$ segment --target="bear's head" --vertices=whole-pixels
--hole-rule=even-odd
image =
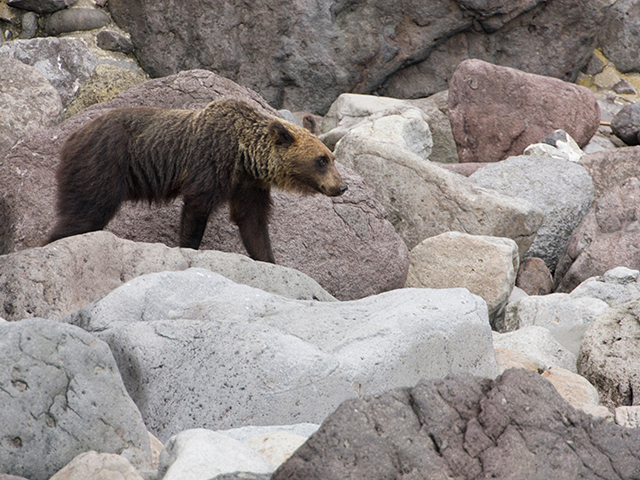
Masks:
[[[269,139],[272,144],[272,160],[276,160],[277,165],[274,183],[278,188],[288,191],[295,191],[303,194],[320,193],[329,196],[338,196],[343,194],[348,188],[337,170],[333,153],[313,134],[303,127],[278,119],[274,119],[267,126]]]

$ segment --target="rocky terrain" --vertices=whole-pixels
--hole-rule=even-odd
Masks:
[[[98,0],[0,0],[0,351],[0,480],[125,479],[129,480],[482,478],[635,479],[640,473],[640,239],[640,64],[637,60],[640,1],[563,0],[392,2],[232,2],[204,0],[190,2]],[[228,96],[243,99],[260,109],[311,128],[332,151],[349,189],[342,197],[305,196],[275,191],[270,229],[276,265],[249,260],[225,206],[211,216],[200,251],[177,248],[181,200],[164,205],[126,204],[106,229],[42,245],[55,220],[56,169],[60,150],[70,133],[112,108],[136,106],[194,109]]]

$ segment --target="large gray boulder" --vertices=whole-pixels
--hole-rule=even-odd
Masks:
[[[480,188],[463,176],[450,172],[407,151],[393,145],[378,142],[374,139],[350,133],[339,142],[335,151],[337,161],[356,171],[374,191],[376,196],[387,210],[389,219],[410,250],[425,239],[449,231],[461,231],[469,234],[511,238],[518,244],[520,256],[524,255],[532,244],[543,219],[541,210],[527,201]]]
[[[162,244],[149,244],[120,239],[111,233],[101,231],[65,238],[44,247],[24,250],[0,257],[0,315],[11,321],[36,316],[57,320],[100,298],[135,277],[152,272],[183,270],[192,267],[204,268],[218,273],[234,281],[293,299],[308,300],[335,301],[319,284],[305,274],[293,269],[268,263],[254,261],[244,255],[208,250],[199,250],[172,248]]]
[[[594,418],[570,406],[547,380],[532,372],[521,369],[510,369],[495,380],[457,376],[422,382],[413,388],[400,389],[343,403],[302,447],[272,475],[272,479],[339,480],[409,478],[449,479],[454,478],[567,479],[636,479],[640,470],[639,429],[626,429]]]
[[[521,155],[493,164],[489,164],[472,174],[468,179],[474,184],[480,187],[492,189],[502,194],[518,198],[530,202],[543,212],[545,218],[526,256],[538,257],[544,260],[550,271],[554,271],[560,255],[565,251],[571,235],[588,211],[593,201],[593,183],[587,171],[581,166],[569,161],[548,157]]]
[[[359,298],[404,286],[408,264],[408,250],[386,218],[386,212],[360,177],[339,165],[342,176],[350,188],[344,196],[331,198],[320,195],[303,196],[279,191],[273,195],[274,203],[270,224],[271,239],[276,263],[302,271],[313,278],[333,295],[341,299]],[[167,108],[202,108],[213,100],[229,97],[243,99],[272,114],[278,114],[256,93],[210,72],[198,70],[149,81],[124,92],[112,100],[85,109],[53,128],[34,131],[0,161],[0,248],[0,254],[40,246],[48,234],[55,216],[55,172],[58,154],[68,136],[83,125],[109,109],[144,105]],[[182,200],[177,200],[168,204],[150,207],[145,203],[126,203],[106,229],[123,238],[148,243],[162,242],[170,246],[177,246]],[[200,248],[246,254],[235,225],[230,222],[228,208],[224,206],[211,216]]]
[[[109,347],[92,335],[74,326],[38,318],[12,323],[0,323],[0,439],[0,468],[2,472],[26,477],[32,480],[47,480],[81,453],[91,450],[99,452],[123,454],[137,467],[149,468],[151,461],[149,437],[139,411],[128,395]]]
[[[325,113],[338,94],[345,92],[384,94],[416,99],[445,89],[454,67],[464,58],[477,58],[571,81],[587,62],[594,48],[608,2],[601,0],[522,0],[517,2],[491,1],[433,0],[427,4],[419,0],[348,2],[322,1],[266,2],[234,7],[223,0],[192,0],[186,8],[176,8],[171,2],[110,0],[109,6],[113,19],[130,34],[143,67],[152,77],[161,77],[189,69],[206,68],[260,92],[274,107]],[[410,68],[410,78],[393,79]],[[432,55],[439,46],[444,55]]]
[[[402,289],[350,302],[320,302],[291,300],[232,282],[207,270],[190,269],[185,271],[149,274],[134,279],[99,300],[64,319],[93,332],[111,346],[128,390],[140,409],[148,428],[163,441],[172,435],[189,428],[229,428],[246,425],[272,425],[305,422],[319,423],[345,399],[413,383],[422,378],[433,378],[463,372],[492,377],[497,373],[485,301],[463,289],[434,290],[422,289]]]
[[[0,155],[28,131],[41,127],[52,126],[59,122],[62,117],[62,103],[58,93],[42,74],[34,68],[14,59],[0,55],[0,84],[2,88],[0,92],[0,136]]]

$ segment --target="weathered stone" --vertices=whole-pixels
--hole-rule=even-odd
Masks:
[[[45,126],[53,126],[61,120],[62,114],[62,103],[59,95],[50,83],[36,69],[17,60],[0,55],[0,83],[2,87],[0,91],[0,109],[2,113],[0,117],[0,156],[18,140],[29,131]]]
[[[141,75],[134,72],[116,67],[111,65],[102,64],[97,66],[85,83],[80,88],[66,109],[66,116],[67,118],[94,104],[107,101],[115,97],[122,92],[144,82],[145,78]]]
[[[527,257],[520,262],[515,285],[523,290],[529,295],[545,295],[550,294],[553,290],[553,279],[548,268],[542,259],[535,257]]]
[[[143,480],[143,478],[127,460],[127,459],[120,455],[91,451],[79,455],[75,458],[66,466],[55,474],[50,480],[98,480],[110,478],[121,480]]]
[[[546,157],[523,156],[511,157],[501,162],[488,165],[472,174],[469,178],[475,185],[486,188],[527,201],[539,208],[544,213],[544,220],[527,255],[542,258],[550,271],[554,272],[559,257],[567,247],[571,235],[588,211],[593,200],[593,186],[591,178],[584,168],[572,162]]]
[[[640,405],[640,357],[638,353],[640,349],[640,299],[609,309],[595,319],[585,334],[578,360],[578,372],[590,381],[598,390],[602,404],[610,407]]]
[[[51,13],[68,7],[75,4],[78,0],[6,0],[7,4],[14,7],[37,12],[38,13]]]
[[[554,277],[557,292],[569,292],[582,282],[591,277],[601,275],[607,271],[619,266],[623,266],[633,269],[640,269],[640,237],[637,233],[638,225],[637,219],[640,206],[640,178],[632,177],[604,193],[594,203],[591,209],[570,238],[565,253],[560,257]]]
[[[581,146],[586,145],[598,129],[600,118],[599,106],[592,92],[586,88],[551,78],[526,73],[515,69],[493,65],[479,60],[465,60],[459,65],[450,81],[449,96],[449,115],[460,162],[496,162],[515,155],[521,155],[526,147],[558,129],[563,129]]]
[[[615,418],[616,424],[629,428],[640,428],[640,406],[623,406],[615,408]]]
[[[537,143],[532,144],[525,148],[523,155],[541,156],[545,156],[574,162],[578,162],[584,153],[573,139],[563,130],[557,130],[542,139]]]
[[[193,0],[186,9],[177,9],[154,0],[135,1],[109,0],[109,8],[115,21],[131,35],[144,69],[153,77],[160,77],[195,68],[208,68],[241,84],[255,89],[277,108],[325,113],[335,98],[343,92],[377,93],[408,98],[419,98],[446,89],[451,72],[447,68],[465,58],[478,58],[572,81],[588,60],[596,44],[608,3],[601,0],[572,0],[497,2],[486,9],[487,2],[461,2],[454,0],[434,0],[428,4],[415,0],[392,3],[380,0],[361,2],[312,2],[296,1],[289,4],[265,3],[231,7],[217,0]],[[437,82],[432,82],[427,72],[412,76],[410,87],[402,91],[391,87],[408,85],[407,78],[394,82],[393,75],[412,68],[407,65],[436,69]],[[444,54],[434,55],[439,45],[445,49]],[[459,51],[448,52],[460,45]]]
[[[320,195],[308,196],[279,192],[273,193],[274,204],[270,223],[271,241],[277,263],[303,271],[318,281],[323,287],[343,300],[362,297],[404,286],[408,264],[408,249],[386,218],[386,212],[360,177],[338,166],[350,188],[342,197],[331,198]],[[56,157],[66,138],[85,123],[112,108],[144,105],[168,108],[202,108],[212,100],[228,97],[243,99],[271,113],[276,112],[257,94],[215,74],[200,70],[149,81],[128,90],[111,100],[85,109],[54,128],[35,131],[0,162],[0,253],[39,246],[48,235],[54,217]],[[178,200],[167,205],[158,205],[151,209],[145,204],[126,203],[106,228],[118,236],[142,242],[162,242],[171,246],[177,245],[182,201]],[[200,248],[245,253],[235,225],[230,222],[228,208],[224,206],[211,216]]]
[[[48,35],[54,36],[69,32],[98,29],[107,25],[111,22],[110,17],[105,13],[99,10],[91,8],[73,8],[71,9],[66,9],[53,13],[45,22],[45,30]]]
[[[528,202],[515,198],[505,196],[479,188],[465,178],[450,172],[392,145],[382,144],[370,138],[349,134],[341,140],[335,152],[338,161],[359,173],[374,191],[377,197],[387,210],[389,219],[409,248],[413,248],[424,239],[449,231],[461,231],[471,234],[510,238],[518,244],[521,257],[528,250],[542,221],[542,212]]]
[[[53,85],[58,92],[64,106],[68,104],[75,93],[89,76],[100,62],[96,56],[90,52],[85,42],[75,38],[35,38],[28,40],[17,40],[0,44],[0,56],[11,57],[35,68]]]
[[[220,474],[241,471],[256,473],[271,473],[274,468],[267,460],[251,448],[240,442],[220,433],[204,429],[190,429],[171,437],[167,442],[161,454],[157,476],[163,480],[208,480]]]
[[[127,54],[132,53],[134,48],[130,39],[116,32],[108,30],[102,30],[96,34],[96,40],[97,46],[105,50],[121,52]]]
[[[0,463],[4,472],[24,476],[32,480],[46,480],[80,454],[88,450],[110,453],[124,454],[135,466],[146,466],[151,462],[148,436],[139,411],[128,395],[109,347],[92,335],[74,326],[43,319],[27,319],[19,322],[0,324],[0,439]]]
[[[463,289],[400,289],[350,302],[320,302],[291,300],[232,282],[207,270],[190,269],[183,272],[164,272],[138,277],[64,320],[92,331],[111,345],[130,393],[139,406],[148,428],[162,440],[187,428],[226,428],[242,426],[248,422],[254,425],[288,424],[292,421],[318,423],[345,399],[455,372],[468,372],[491,377],[497,374],[485,301]],[[203,382],[201,378],[225,378],[219,382]]]
[[[509,329],[516,329],[528,326],[538,326],[547,328],[555,339],[576,357],[585,332],[597,316],[610,308],[605,302],[596,298],[584,297],[575,298],[565,293],[555,293],[544,296],[530,296],[508,304],[505,313],[504,323],[498,331],[504,331],[505,327]]]
[[[422,382],[415,387],[397,390],[374,396],[345,402],[326,420],[318,431],[286,462],[272,475],[272,480],[295,479],[315,480],[393,478],[588,478],[634,479],[640,469],[640,455],[636,447],[640,439],[640,431],[627,429],[595,419],[567,404],[549,382],[535,373],[517,369],[508,370],[494,381],[461,376]]]
[[[619,0],[611,6],[606,18],[606,21],[602,27],[601,47],[604,55],[612,61],[621,72],[638,72],[640,69],[640,61],[638,60],[637,51],[640,50],[640,41],[638,37],[638,30],[640,27],[640,6],[636,0]]]
[[[192,267],[206,268],[233,280],[283,296],[296,299],[330,301],[334,299],[311,278],[295,270],[262,262],[256,262],[243,255],[214,251],[198,251],[189,249],[171,248],[161,244],[144,244],[121,239],[108,232],[94,232],[88,234],[66,238],[45,247],[25,250],[0,257],[0,313],[10,320],[19,320],[27,317],[38,316],[57,320],[99,298],[132,279],[143,274],[162,271],[183,270]]]
[[[586,155],[581,158],[580,163],[589,173],[593,180],[594,188],[594,195],[595,199],[600,198],[605,192],[622,183],[630,177],[640,177],[640,147],[625,147],[621,148],[617,148]]]
[[[514,285],[519,262],[518,246],[512,239],[470,235],[458,232],[447,232],[424,240],[410,251],[410,263],[406,287],[423,288],[465,288],[484,299],[488,306],[490,323],[504,314],[504,309]]]
[[[623,107],[613,119],[611,122],[611,126],[612,132],[626,144],[632,146],[640,144],[640,104],[634,103]]]
[[[617,267],[606,272],[603,276],[592,277],[584,281],[571,292],[570,297],[574,298],[585,297],[590,297],[599,299],[605,302],[612,307],[640,298],[640,271],[636,270],[632,270],[625,267]]]
[[[493,340],[495,349],[516,351],[525,356],[530,361],[535,363],[537,369],[530,369],[542,371],[547,370],[552,367],[559,367],[576,373],[576,355],[570,352],[553,337],[547,328],[536,326],[524,326],[514,332],[503,333],[493,332]]]
[[[583,408],[586,406],[599,406],[599,396],[596,388],[592,385],[583,377],[577,374],[572,370],[568,370],[558,367],[551,367],[540,375],[551,382],[558,392],[565,400],[575,408]]]
[[[30,39],[35,37],[37,32],[38,24],[38,19],[37,15],[33,12],[25,12],[21,18],[21,31],[18,39]]]

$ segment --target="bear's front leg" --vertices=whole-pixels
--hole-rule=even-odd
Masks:
[[[235,190],[229,202],[231,220],[238,225],[241,238],[249,256],[254,260],[275,263],[275,259],[271,247],[268,230],[268,219],[271,206],[270,191],[253,186],[245,185]]]

